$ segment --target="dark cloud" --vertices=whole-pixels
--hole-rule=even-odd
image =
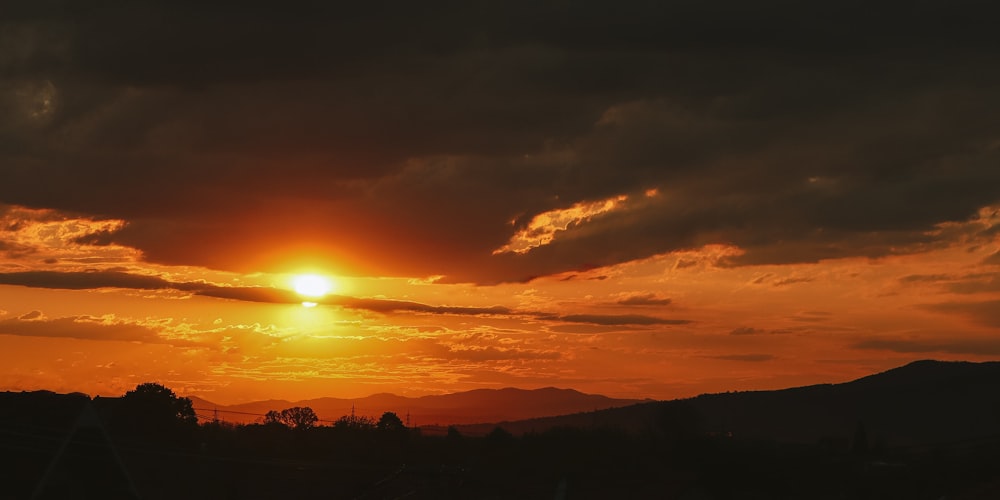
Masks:
[[[931,352],[961,354],[986,355],[1000,355],[1000,340],[993,339],[949,338],[947,339],[872,339],[859,342],[851,346],[857,349],[890,351],[901,353],[927,353]]]
[[[187,345],[191,343],[178,339],[169,340],[161,337],[156,330],[140,324],[119,320],[89,316],[73,316],[47,319],[37,310],[20,317],[0,320],[0,335],[16,335],[21,336],[71,338],[87,340],[120,341],[150,343],[169,343],[173,345]]]
[[[173,282],[154,276],[136,275],[121,270],[74,272],[39,271],[0,273],[0,285],[14,285],[40,288],[71,289],[77,290],[86,289],[113,288],[152,290],[174,290],[209,297],[260,303],[291,304],[302,302],[304,298],[292,291],[266,287],[239,287],[221,286],[201,281],[195,282]],[[313,299],[317,303],[385,314],[400,312],[451,315],[525,317],[549,321],[616,326],[639,325],[677,325],[691,323],[687,320],[667,319],[641,315],[612,315],[586,314],[561,316],[553,313],[533,311],[521,311],[503,306],[475,307],[438,305],[431,305],[417,302],[387,299],[361,298],[339,295],[329,295],[320,299]]]
[[[304,301],[301,296],[292,291],[266,287],[238,287],[220,286],[205,282],[173,282],[155,276],[137,275],[122,271],[92,271],[78,272],[29,271],[25,272],[0,273],[0,284],[25,286],[38,288],[75,289],[121,288],[126,289],[161,290],[170,289],[208,297],[263,303],[298,303]],[[512,315],[523,314],[503,306],[482,307],[434,306],[415,302],[383,299],[370,299],[331,295],[316,301],[326,304],[381,313],[401,312],[460,315]]]
[[[811,282],[816,279],[812,277],[799,277],[795,278],[786,278],[774,281],[771,285],[777,287],[800,283],[806,283]]]
[[[705,356],[708,358],[733,361],[752,362],[761,362],[775,359],[774,355],[762,354],[736,354],[734,355]]]
[[[89,289],[112,288],[150,290],[174,290],[212,297],[245,301],[275,303],[296,303],[302,301],[301,297],[289,291],[263,287],[224,287],[201,281],[195,282],[174,282],[155,276],[134,274],[124,271],[108,270],[74,272],[42,271],[29,271],[0,273],[0,284],[42,288],[80,290]]]
[[[806,311],[789,317],[792,321],[811,323],[815,323],[828,321],[832,319],[832,314],[824,311]]]
[[[749,327],[739,327],[730,331],[730,335],[754,335],[758,334],[767,333],[765,331],[760,329]]]
[[[987,273],[956,274],[910,275],[902,277],[900,280],[903,284],[920,282],[929,283],[940,286],[953,293],[962,294],[975,294],[1000,292],[1000,273]]]
[[[37,319],[42,317],[44,315],[40,312],[42,311],[34,310],[17,317],[17,320],[24,321],[32,320]]]
[[[695,266],[699,264],[699,261],[694,259],[687,260],[683,259],[678,259],[675,264],[675,269],[682,269]]]
[[[949,302],[934,304],[930,304],[923,306],[924,309],[937,312],[960,315],[965,316],[982,325],[994,328],[1000,328],[1000,300],[985,300],[987,301],[964,302]]]
[[[115,237],[116,231],[106,230],[102,230],[79,237],[73,240],[74,243],[85,245],[100,246],[107,246],[113,243]]]
[[[993,293],[1000,292],[1000,273],[982,273],[965,277],[961,280],[948,285],[948,289],[954,293],[965,294]]]
[[[155,276],[138,275],[120,271],[59,272],[55,271],[25,271],[21,272],[0,273],[0,284],[7,285],[17,285],[38,288],[70,289],[74,290],[104,288],[147,289],[160,289],[173,288],[182,289],[191,285],[180,283],[173,283]]]
[[[549,326],[546,330],[559,333],[576,334],[590,335],[621,332],[624,327],[613,325],[603,325],[579,323],[567,323],[563,324],[556,324]]]
[[[30,246],[11,242],[7,242],[0,240],[0,255],[1,255],[9,259],[20,259],[37,253],[37,249]]]
[[[947,281],[953,279],[952,275],[942,274],[933,274],[931,275],[921,274],[909,275],[901,277],[900,281],[905,284],[910,283],[929,282],[934,283],[942,281]]]
[[[662,306],[671,304],[672,299],[659,297],[657,294],[651,293],[646,293],[644,294],[633,295],[617,301],[617,304],[633,306]]]
[[[265,287],[227,287],[205,284],[186,289],[197,295],[218,298],[252,302],[286,304],[303,302],[303,298],[291,291]],[[183,287],[192,285],[189,283],[179,283]]]
[[[367,299],[338,296],[322,299],[322,303],[334,304],[354,309],[359,309],[382,313],[401,312],[409,312],[435,314],[462,315],[514,315],[519,314],[509,308],[501,306],[484,307],[435,306],[414,302],[383,299]]]
[[[570,315],[557,316],[559,321],[574,323],[583,323],[596,325],[615,326],[644,325],[679,325],[690,324],[691,320],[672,319],[668,319],[642,315],[610,315],[588,314],[576,314]]]
[[[478,362],[489,361],[524,360],[553,360],[561,358],[560,352],[510,348],[512,349],[502,349],[490,346],[484,347],[464,348],[456,346],[452,346],[447,352],[446,359],[455,360],[454,359]]]
[[[774,329],[770,331],[770,333],[778,335],[792,334],[801,333],[808,333],[808,329],[796,328],[782,328],[778,329]]]
[[[729,265],[801,262],[852,256],[881,256],[933,248],[947,238],[935,225],[972,218],[982,206],[1000,202],[1000,150],[996,149],[1000,38],[991,23],[999,8],[987,3],[837,2],[616,2],[382,2],[355,4],[192,3],[157,0],[122,3],[47,0],[11,6],[0,21],[0,202],[64,210],[129,221],[120,231],[90,235],[81,243],[134,245],[151,261],[243,270],[276,269],[294,255],[316,255],[335,272],[448,276],[446,281],[502,282],[588,269],[712,243],[736,244],[747,252],[724,262]],[[623,194],[639,200],[649,188],[660,188],[661,196],[577,226],[525,255],[491,253],[544,211]]]
[[[1000,252],[996,252],[984,259],[983,264],[992,265],[1000,265]]]

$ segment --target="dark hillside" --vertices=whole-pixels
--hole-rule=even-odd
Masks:
[[[861,422],[872,445],[902,446],[929,445],[1000,435],[1000,362],[975,363],[959,362],[918,361],[905,366],[843,384],[827,384],[771,391],[755,391],[704,395],[684,400],[644,403],[626,407],[562,416],[501,423],[503,427],[516,434],[564,426],[587,428],[611,427],[633,432],[660,432],[681,418],[689,426],[714,435],[731,435],[741,438],[812,444],[825,440],[847,444]],[[459,426],[467,434],[484,434],[493,428],[494,424]]]

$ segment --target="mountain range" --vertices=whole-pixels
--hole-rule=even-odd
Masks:
[[[413,398],[384,393],[352,399],[326,397],[299,401],[270,400],[231,405],[220,405],[198,397],[189,397],[201,420],[216,418],[235,423],[250,423],[261,420],[268,411],[296,407],[310,407],[325,424],[347,415],[369,416],[377,419],[385,412],[394,412],[402,419],[409,420],[409,426],[446,425],[519,420],[628,406],[651,400],[617,399],[599,395],[582,393],[575,390],[550,387],[532,390],[511,388],[497,389],[481,389],[442,395],[431,395]]]
[[[464,435],[482,435],[499,426],[514,434],[545,431],[554,427],[609,428],[634,433],[690,432],[794,443],[815,443],[826,440],[836,446],[846,446],[861,426],[873,445],[902,446],[926,445],[1000,435],[1000,362],[949,362],[924,360],[841,384],[823,384],[779,390],[732,392],[702,395],[692,398],[667,401],[617,399],[565,389],[481,389],[459,393],[411,398],[386,393],[356,399],[324,398],[296,401],[272,400],[225,406],[195,397],[191,398],[202,420],[217,417],[230,422],[245,423],[260,421],[265,412],[298,406],[310,406],[326,424],[351,413],[377,418],[385,411],[396,412],[410,427],[422,427],[426,433],[443,433],[447,425],[456,425]]]

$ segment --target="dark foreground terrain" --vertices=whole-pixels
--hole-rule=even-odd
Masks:
[[[353,499],[451,498],[460,499],[592,499],[618,498],[711,499],[1000,499],[1000,421],[992,406],[998,395],[991,380],[996,364],[916,364],[849,384],[763,393],[744,393],[638,405],[618,424],[606,414],[586,414],[553,420],[512,423],[479,434],[454,426],[436,435],[405,427],[393,413],[378,418],[345,416],[328,426],[316,426],[307,413],[293,412],[299,419],[282,419],[277,413],[265,424],[236,425],[219,422],[198,423],[188,401],[153,383],[153,392],[132,391],[121,398],[90,398],[82,394],[0,393],[0,499],[40,498],[255,499],[280,498]],[[799,411],[792,429],[775,424],[789,421],[788,411]],[[794,410],[804,401],[820,410]],[[910,399],[924,397],[923,411]],[[939,388],[948,394],[945,400],[935,399]]]

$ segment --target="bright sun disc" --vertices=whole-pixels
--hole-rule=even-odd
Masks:
[[[322,276],[311,274],[297,276],[293,281],[293,286],[295,291],[301,295],[311,297],[321,297],[327,294],[331,289],[331,282]]]

